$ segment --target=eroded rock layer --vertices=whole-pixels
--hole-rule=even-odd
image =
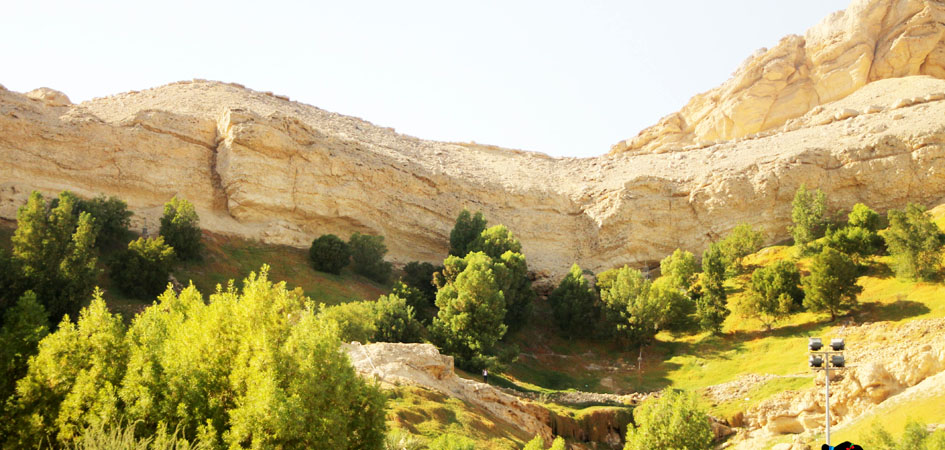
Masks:
[[[945,3],[938,0],[853,0],[848,9],[830,15],[802,36],[792,35],[785,37],[773,48],[759,50],[738,68],[731,79],[719,87],[693,97],[684,108],[663,118],[655,125],[642,131],[635,137],[614,145],[611,152],[643,153],[677,151],[718,141],[740,138],[779,128],[791,119],[804,115],[814,107],[844,98],[870,82],[889,78],[924,75],[945,79]]]
[[[676,153],[607,155],[595,158],[553,158],[540,154],[485,146],[427,141],[398,134],[393,130],[236,85],[202,81],[186,82],[74,104],[59,92],[41,89],[26,95],[0,89],[0,217],[12,218],[32,189],[51,194],[67,188],[87,197],[101,193],[121,196],[136,213],[137,225],[156,229],[163,203],[178,194],[196,203],[204,229],[275,243],[307,247],[314,237],[327,232],[345,237],[355,231],[385,235],[393,261],[440,260],[446,255],[449,229],[461,209],[482,210],[492,223],[506,223],[521,239],[531,267],[558,275],[575,263],[595,271],[624,264],[653,264],[677,247],[697,252],[742,221],[764,230],[770,241],[786,238],[792,195],[801,182],[828,192],[829,207],[840,209],[861,201],[881,211],[910,202],[939,203],[945,192],[945,81],[926,76],[880,80],[839,101],[821,106],[792,121],[783,131]]]

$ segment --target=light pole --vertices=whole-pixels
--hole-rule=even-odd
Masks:
[[[824,347],[821,338],[809,338],[809,366],[815,371],[820,370],[824,370],[825,374],[825,425],[826,443],[829,448],[830,444],[830,419],[829,400],[830,366],[840,370],[845,367],[845,360],[842,352],[845,348],[845,344],[843,339],[832,339],[830,345],[831,350],[819,351]]]

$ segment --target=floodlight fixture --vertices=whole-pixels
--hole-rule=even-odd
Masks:
[[[830,345],[833,351],[843,351],[845,347],[844,339],[840,338],[835,338],[831,340],[831,344]]]
[[[844,356],[842,355],[831,355],[830,360],[831,366],[837,368],[841,368],[845,367],[845,363]]]
[[[812,351],[819,351],[823,346],[821,338],[809,338],[809,350]]]
[[[823,366],[824,361],[822,357],[821,356],[811,355],[809,359],[809,363],[810,367],[815,368],[819,368]]]

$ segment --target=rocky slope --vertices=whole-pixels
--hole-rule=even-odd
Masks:
[[[945,79],[945,4],[937,0],[854,0],[846,11],[836,12],[801,36],[791,35],[784,38],[773,48],[758,50],[737,69],[732,78],[719,87],[694,97],[678,112],[665,117],[633,138],[616,144],[611,152],[649,153],[681,150],[689,146],[739,138],[774,129],[820,105],[844,98],[870,82],[884,79],[916,75],[928,75]]]
[[[564,273],[574,261],[594,271],[624,264],[653,264],[677,247],[697,252],[742,221],[766,231],[770,242],[786,237],[792,194],[802,182],[826,190],[830,206],[837,210],[862,201],[881,211],[912,201],[935,203],[945,196],[945,81],[926,76],[884,79],[844,91],[845,97],[797,116],[780,129],[711,145],[696,145],[685,152],[607,155],[589,159],[562,158],[486,146],[425,141],[365,122],[236,85],[204,81],[185,82],[73,104],[63,94],[43,88],[23,95],[0,88],[0,217],[12,218],[31,190],[53,193],[66,188],[87,196],[103,193],[121,196],[136,213],[137,226],[156,228],[163,202],[178,194],[196,203],[204,229],[306,248],[314,237],[326,232],[346,236],[355,231],[385,235],[393,261],[440,260],[446,255],[449,230],[460,209],[482,210],[492,223],[505,223],[520,237],[531,267],[554,274]],[[827,21],[848,24],[875,17],[856,8],[897,8],[889,18],[900,17],[900,5],[926,5],[916,19],[935,13],[938,2],[854,1],[853,11]],[[838,56],[811,62],[810,74],[853,70]],[[829,41],[852,37],[839,33]]]

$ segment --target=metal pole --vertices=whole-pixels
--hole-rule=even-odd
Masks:
[[[829,399],[829,361],[827,361],[827,353],[825,353],[825,416],[826,438],[826,443],[829,448],[830,445],[830,422]]]

